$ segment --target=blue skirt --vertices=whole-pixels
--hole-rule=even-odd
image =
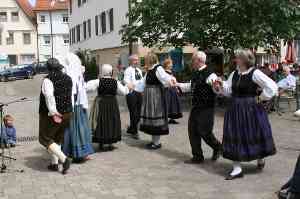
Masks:
[[[168,88],[166,94],[167,101],[168,113],[168,118],[173,119],[178,119],[183,117],[181,109],[181,107],[178,94],[177,93],[177,88]]]
[[[83,108],[81,105],[77,105],[74,107],[74,111],[70,122],[70,126],[69,128],[65,130],[63,149],[63,152],[68,156],[76,159],[77,158],[82,158],[95,152],[92,145],[91,130],[89,126],[88,118],[87,113]]]
[[[223,154],[224,158],[229,159],[235,161],[250,161],[264,158],[275,154],[276,150],[272,134],[272,132],[268,116],[265,110],[261,105],[257,104],[255,98],[250,97],[248,98],[233,98],[232,103],[225,114],[224,123],[223,148]]]

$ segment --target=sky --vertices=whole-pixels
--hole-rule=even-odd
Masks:
[[[35,5],[36,0],[27,0],[32,4],[30,5]]]

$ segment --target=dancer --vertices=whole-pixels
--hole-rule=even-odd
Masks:
[[[120,113],[118,103],[116,96],[118,94],[123,95],[127,95],[133,88],[132,84],[127,84],[127,86],[123,86],[120,82],[112,78],[113,73],[112,66],[108,64],[104,64],[102,67],[102,75],[99,79],[87,82],[86,90],[90,91],[97,90],[99,95],[96,97],[94,105],[91,110],[91,118],[92,124],[95,128],[94,137],[93,141],[99,143],[99,149],[102,151],[111,151],[115,149],[113,144],[121,141],[121,126]],[[107,147],[104,145],[108,145]]]
[[[211,160],[216,161],[220,156],[222,147],[220,142],[216,138],[213,133],[214,119],[215,109],[216,95],[212,88],[212,83],[218,79],[217,75],[211,71],[211,70],[206,64],[206,55],[203,51],[199,51],[193,54],[192,61],[192,65],[195,70],[192,75],[192,79],[190,83],[180,83],[176,84],[185,92],[190,91],[192,92],[192,109],[190,114],[188,126],[189,138],[192,150],[193,157],[185,163],[195,164],[199,164],[204,161],[204,157],[202,148],[201,144],[202,138],[213,150],[213,154]]]
[[[168,121],[168,117],[165,93],[166,92],[165,87],[175,86],[176,80],[175,78],[165,72],[165,71],[158,61],[158,57],[153,53],[149,53],[145,58],[145,62],[147,67],[147,73],[142,82],[137,86],[141,87],[138,89],[144,90],[143,101],[141,115],[140,130],[147,134],[152,135],[152,142],[146,145],[148,149],[155,150],[161,148],[160,137],[162,135],[169,135]]]
[[[216,91],[222,91],[226,96],[232,95],[232,103],[228,108],[225,115],[224,122],[223,149],[223,157],[233,161],[233,169],[226,179],[227,180],[232,180],[238,178],[243,177],[243,171],[240,162],[247,161],[257,160],[257,166],[260,171],[265,167],[265,162],[264,158],[275,154],[276,152],[272,134],[271,126],[266,112],[262,106],[256,102],[257,90],[259,86],[262,90],[261,94],[259,97],[261,101],[270,99],[278,93],[278,88],[276,83],[259,70],[254,68],[255,61],[255,57],[250,50],[238,50],[236,53],[236,58],[238,69],[231,73],[228,80],[224,82],[218,80],[213,84]]]
[[[72,92],[73,112],[70,123],[70,126],[65,131],[63,147],[63,152],[69,157],[71,157],[73,162],[77,163],[81,163],[89,159],[89,155],[95,152],[92,145],[91,130],[89,124],[87,112],[88,108],[88,100],[85,88],[85,84],[83,74],[83,69],[81,65],[81,62],[77,55],[69,52],[66,56],[59,58],[60,63],[64,66],[65,73],[72,78],[73,85]]]
[[[180,124],[175,120],[183,117],[181,110],[181,107],[178,94],[180,88],[173,87],[169,87],[167,90],[166,94],[168,115],[169,120],[169,124]],[[173,64],[172,59],[168,58],[164,61],[163,66],[165,70],[169,75],[173,75],[172,72],[172,66]]]
[[[59,159],[63,164],[63,168],[62,173],[65,175],[70,167],[71,162],[62,151],[60,146],[63,142],[64,134],[65,129],[69,126],[69,122],[71,117],[72,107],[72,79],[67,75],[62,72],[63,66],[59,63],[57,59],[52,58],[47,61],[47,68],[49,72],[43,81],[42,86],[42,90],[40,95],[39,118],[39,141],[42,145],[46,147],[48,151],[51,155],[52,162],[48,167],[49,170],[55,171],[59,171],[58,164]]]
[[[135,86],[135,89],[126,96],[127,103],[129,111],[130,117],[130,125],[127,130],[127,133],[132,135],[133,138],[138,139],[138,125],[140,118],[142,102],[142,95],[140,91]],[[130,66],[125,70],[124,75],[124,83],[127,84],[137,85],[142,79],[142,72],[138,67],[138,65],[139,59],[137,55],[131,55],[129,58]]]

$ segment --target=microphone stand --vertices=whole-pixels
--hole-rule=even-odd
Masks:
[[[16,161],[16,158],[8,156],[5,155],[5,143],[6,145],[4,138],[4,130],[3,123],[4,111],[4,107],[9,105],[12,104],[16,103],[21,102],[27,99],[28,98],[21,98],[16,100],[15,100],[5,103],[0,103],[0,123],[1,139],[0,141],[1,151],[0,155],[1,159],[0,173],[5,173],[5,172],[7,169],[7,165],[5,163],[5,159],[12,160]],[[23,172],[23,170],[19,170],[22,172]]]

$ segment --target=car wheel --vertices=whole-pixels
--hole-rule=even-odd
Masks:
[[[28,79],[33,79],[33,74],[32,73],[28,73],[27,78]]]
[[[5,82],[5,78],[6,79],[4,76],[0,76],[0,82]]]

